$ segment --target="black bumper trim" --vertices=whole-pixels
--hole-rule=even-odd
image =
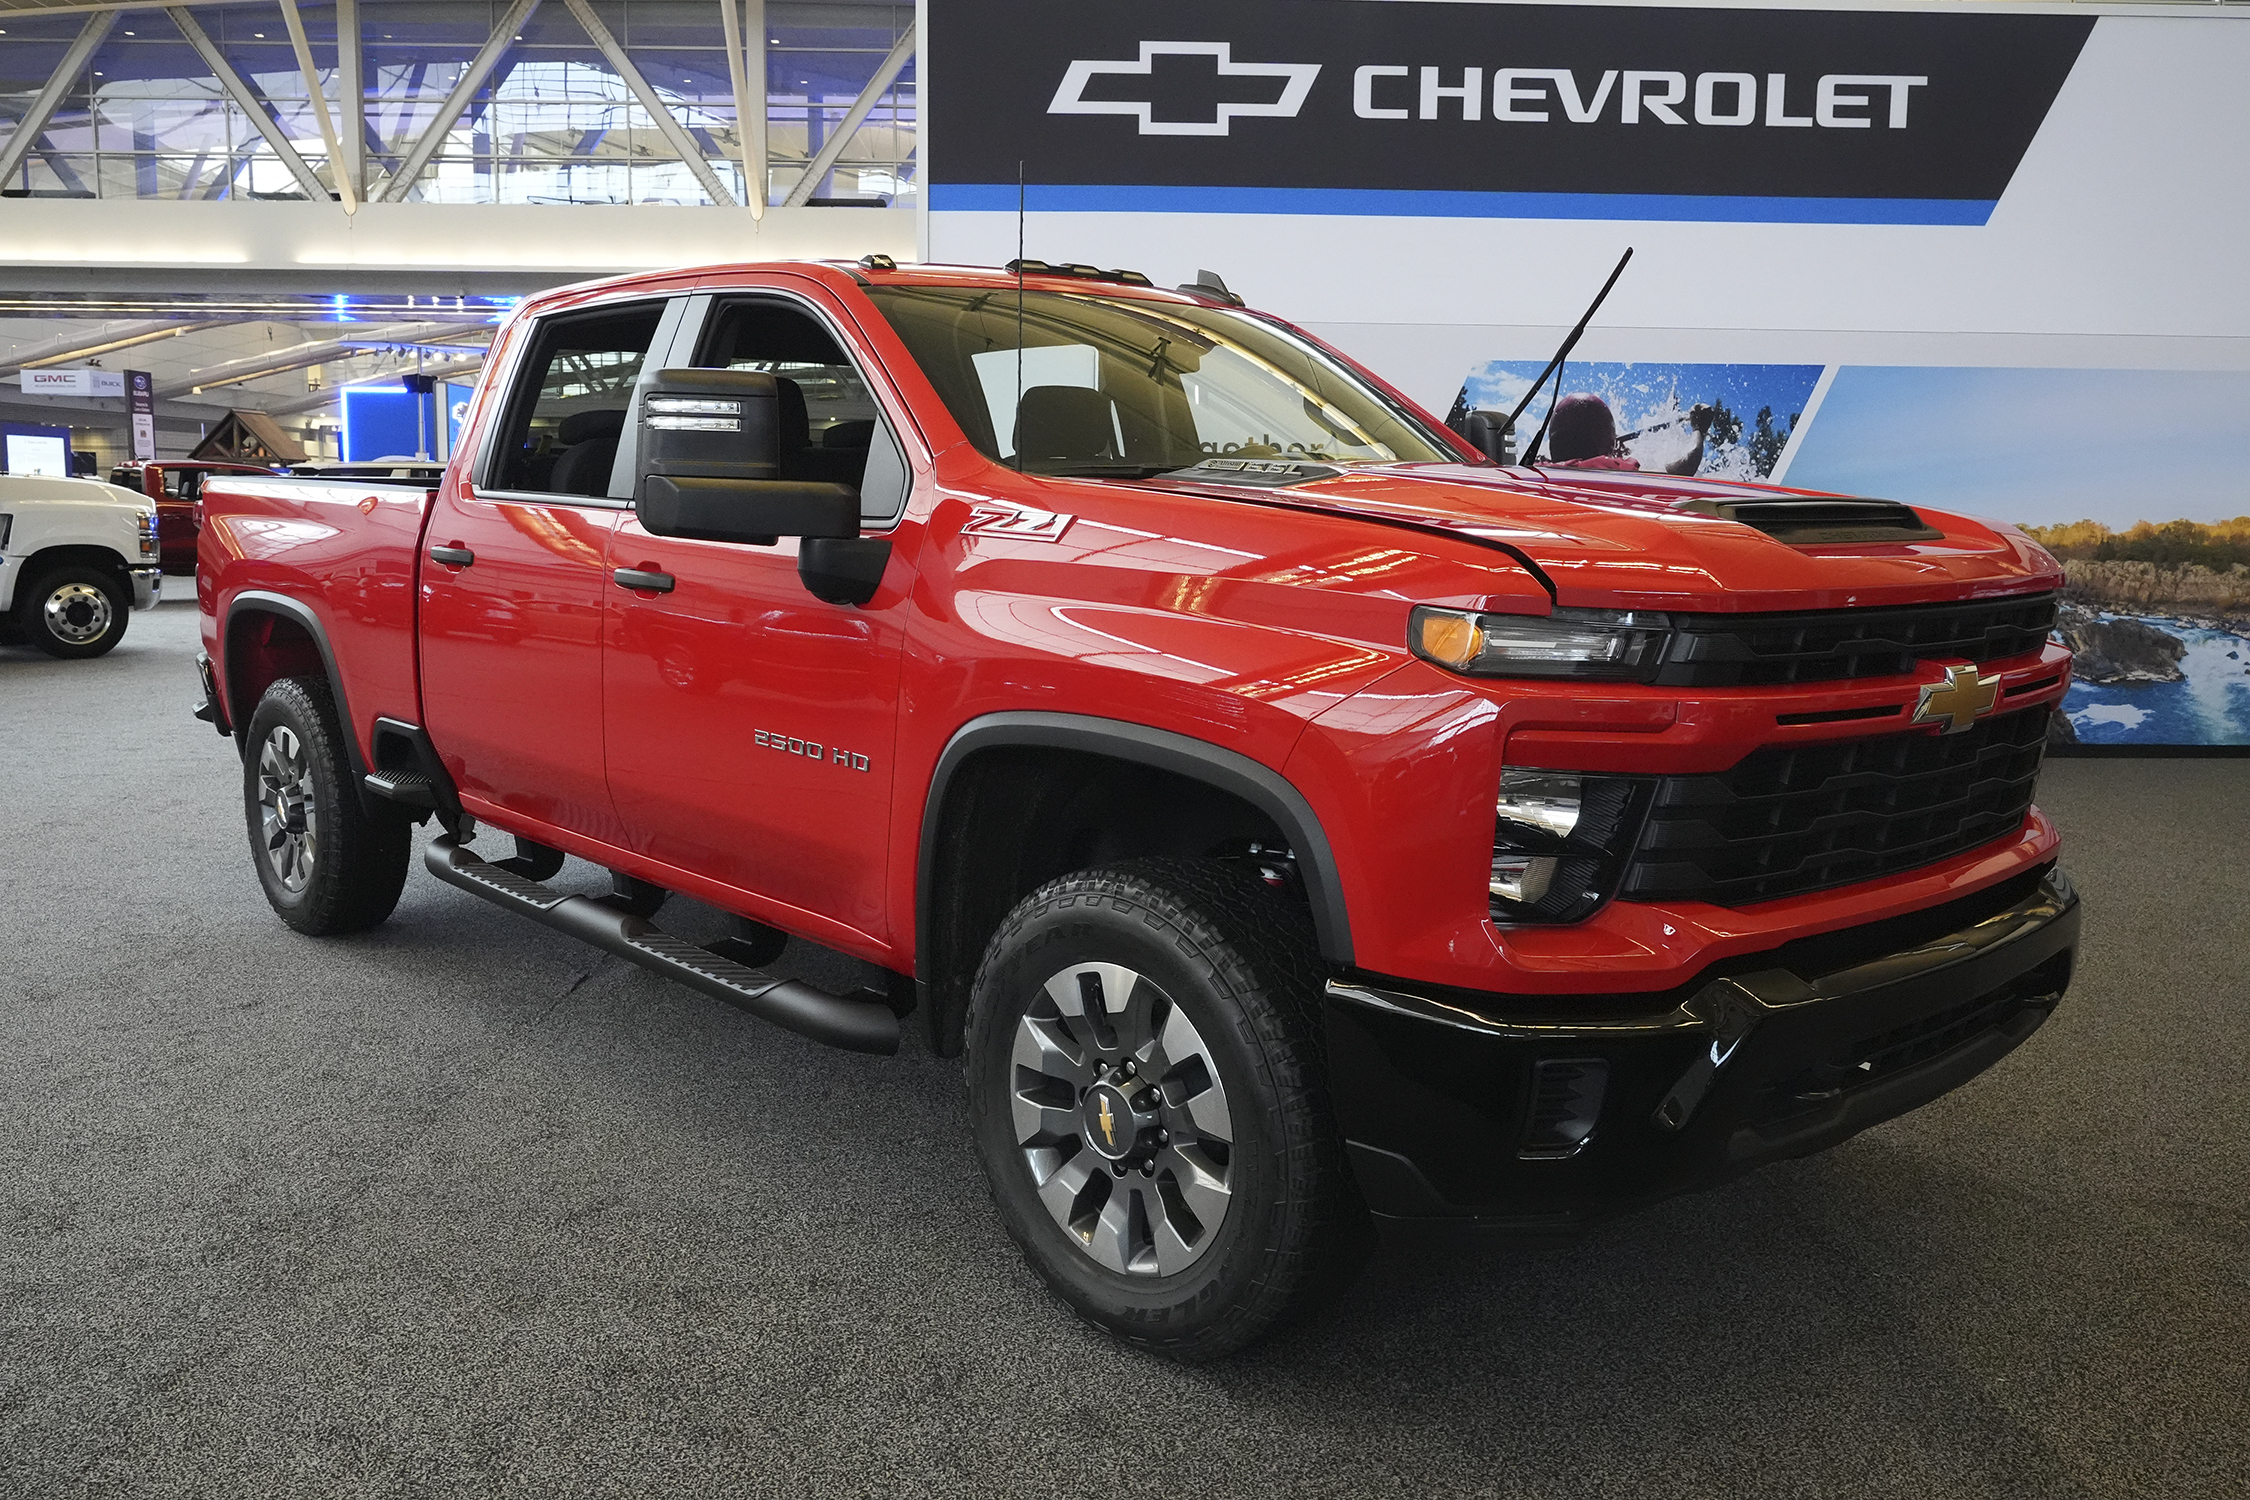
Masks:
[[[2042,1025],[2067,986],[2079,929],[2079,903],[2067,875],[2048,869],[1999,907],[1938,935],[1809,975],[1780,965],[1710,978],[1690,991],[1643,997],[1642,1013],[1575,1018],[1553,1016],[1554,1000],[1417,993],[1392,983],[1332,980],[1327,987],[1330,1067],[1340,1120],[1369,1206],[1387,1217],[1456,1219],[1516,1228],[1592,1220],[1659,1197],[1712,1185],[1768,1161],[1814,1153],[1942,1095],[1988,1068]],[[1519,1161],[1536,1063],[1568,1053],[1606,1059],[1611,1089],[1586,1150],[1567,1161]]]

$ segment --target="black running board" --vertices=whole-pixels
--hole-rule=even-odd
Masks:
[[[441,880],[810,1039],[847,1050],[882,1055],[896,1053],[900,1038],[898,1019],[888,1006],[838,997],[799,981],[780,979],[680,939],[591,897],[562,894],[464,850],[449,836],[439,836],[427,845],[424,864]]]

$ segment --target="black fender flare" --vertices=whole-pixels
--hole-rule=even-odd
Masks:
[[[304,604],[285,595],[262,590],[244,590],[230,602],[219,640],[222,654],[218,676],[228,703],[229,719],[242,727],[236,741],[245,758],[251,753],[247,741],[248,721],[256,706],[234,703],[233,663],[230,659],[235,623],[242,615],[266,613],[283,617],[305,629],[319,653],[338,714],[355,787],[361,787],[368,768],[360,748],[356,730],[330,641],[318,616]]]
[[[1069,713],[1027,711],[990,713],[967,722],[948,740],[932,774],[921,822],[916,879],[917,979],[926,985],[934,977],[928,972],[937,846],[949,784],[962,765],[977,752],[1002,747],[1056,748],[1093,753],[1167,771],[1234,795],[1270,817],[1294,851],[1323,957],[1338,964],[1351,964],[1353,952],[1349,917],[1337,862],[1318,817],[1300,791],[1281,774],[1239,752],[1184,735],[1125,721]]]

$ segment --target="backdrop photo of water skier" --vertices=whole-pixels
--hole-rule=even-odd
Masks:
[[[1575,462],[1615,456],[1642,470],[1732,480],[1768,480],[1786,451],[1824,367],[1817,365],[1776,365],[1572,362],[1550,379],[1519,418],[1512,441],[1517,452],[1535,436],[1559,398],[1563,409],[1555,414],[1565,433],[1551,432],[1539,455]],[[1542,361],[1494,360],[1471,369],[1456,400],[1455,420],[1469,410],[1512,411],[1547,365]],[[1607,408],[1617,439],[1612,454],[1585,454],[1569,443],[1570,419],[1583,396],[1594,397]]]

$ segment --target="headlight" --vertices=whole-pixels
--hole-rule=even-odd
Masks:
[[[1410,615],[1409,646],[1416,655],[1455,672],[1487,676],[1644,680],[1652,675],[1662,658],[1669,631],[1669,617],[1653,613],[1557,609],[1547,616],[1492,614],[1419,606]]]
[[[143,558],[152,558],[159,555],[160,549],[158,517],[154,511],[141,512],[136,520],[140,553]]]
[[[1497,798],[1489,893],[1492,920],[1500,922],[1571,922],[1589,915],[1614,890],[1621,864],[1637,834],[1645,810],[1647,782],[1639,778],[1553,770],[1505,768]]]

